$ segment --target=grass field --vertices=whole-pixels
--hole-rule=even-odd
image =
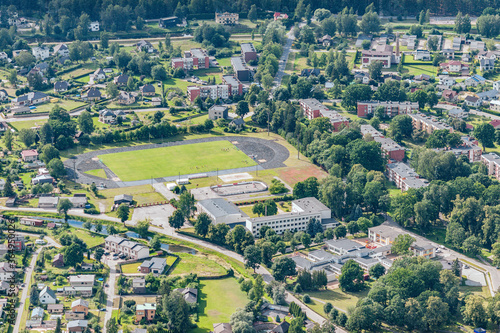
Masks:
[[[218,168],[222,170],[255,165],[254,161],[228,141],[211,142],[159,148],[101,155],[98,157],[123,181],[131,181],[162,177],[173,176],[180,174],[192,174],[204,172],[213,171]]]
[[[69,111],[78,107],[86,105],[86,103],[78,102],[70,100],[61,100],[60,98],[59,102],[55,103],[48,103],[42,104],[37,106],[34,112],[50,112],[56,105],[59,106],[67,111]]]
[[[238,282],[233,278],[228,278],[217,280],[206,280],[200,281],[199,304],[198,308],[199,322],[197,322],[198,327],[190,331],[193,333],[207,333],[213,331],[213,323],[220,323],[229,322],[230,315],[234,313],[237,308],[244,308],[248,300],[245,294],[241,291]]]
[[[200,276],[219,276],[225,273],[227,270],[215,261],[210,259],[203,255],[194,255],[186,253],[178,253],[180,260],[175,266],[171,274],[172,275],[182,275],[192,273],[196,273]]]
[[[354,293],[343,292],[343,291],[339,289],[329,290],[308,292],[309,296],[312,298],[316,298],[324,302],[330,302],[336,307],[343,310],[347,311],[348,308],[355,306],[359,299],[364,298],[367,296],[369,289]],[[323,311],[323,303],[317,301],[310,307],[312,308],[321,315],[325,317],[325,313]]]
[[[86,243],[89,248],[94,247],[100,245],[104,243],[104,237],[92,234],[85,230],[80,229],[72,228],[71,233],[81,239]]]
[[[92,170],[87,171],[84,173],[91,175],[102,178],[107,179],[105,171],[102,169],[94,169]]]
[[[28,129],[37,126],[41,126],[47,122],[47,119],[39,119],[39,120],[19,121],[11,122],[10,124],[15,127],[18,131],[22,129]]]
[[[150,184],[141,185],[128,187],[126,189],[122,188],[117,188],[101,190],[99,192],[99,196],[96,202],[103,204],[106,208],[107,212],[113,204],[114,196],[125,193],[132,195],[135,202],[139,205],[156,202],[165,201],[164,197],[153,189],[153,188]]]

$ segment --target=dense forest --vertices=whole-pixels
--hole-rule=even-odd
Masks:
[[[123,8],[125,13],[131,15],[132,20],[137,16],[147,19],[176,15],[180,17],[192,14],[211,14],[216,11],[226,10],[243,13],[247,13],[253,4],[262,10],[277,11],[292,13],[300,1],[302,1],[305,7],[310,5],[310,9],[324,8],[328,9],[333,13],[337,13],[346,7],[352,7],[357,14],[362,15],[366,7],[372,3],[381,15],[416,15],[422,10],[429,9],[431,13],[442,15],[456,15],[458,11],[474,15],[480,15],[485,8],[489,7],[496,8],[500,7],[500,0],[380,0],[376,1],[368,0],[351,1],[347,0],[295,0],[290,1],[272,0],[240,0],[232,2],[212,0],[80,0],[3,0],[2,4],[7,6],[14,5],[26,15],[43,17],[47,13],[57,19],[62,16],[77,18],[83,13],[87,13],[94,20],[100,19],[111,11],[116,10],[116,6]]]

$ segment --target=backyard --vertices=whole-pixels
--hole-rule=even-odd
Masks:
[[[198,254],[199,255],[194,255],[186,253],[178,253],[180,260],[176,264],[170,275],[183,275],[191,273],[195,273],[199,276],[220,276],[226,273],[226,269],[217,262],[216,263],[217,257]]]
[[[192,174],[213,171],[219,168],[220,170],[251,166],[256,164],[253,160],[228,141],[216,141],[214,142],[209,142],[176,146],[139,150],[101,155],[99,157],[103,163],[107,166],[123,181],[131,181],[162,177],[174,176],[180,174]]]

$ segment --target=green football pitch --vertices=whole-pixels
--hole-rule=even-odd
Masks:
[[[256,165],[256,162],[228,141],[216,141],[211,142],[156,148],[100,155],[99,159],[117,175],[121,181],[131,181],[190,174],[203,173],[211,171],[238,168]]]

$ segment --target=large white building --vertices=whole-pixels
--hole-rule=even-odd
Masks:
[[[500,180],[500,156],[494,153],[490,153],[486,154],[481,155],[481,162],[487,166],[488,170],[488,175],[493,175],[495,178]]]
[[[118,236],[110,235],[105,240],[105,246],[106,250],[117,253],[123,254],[132,259],[140,259],[144,258],[149,257],[149,248],[146,246],[134,241],[124,238]]]
[[[251,231],[254,236],[258,236],[261,227],[268,226],[275,230],[277,234],[283,234],[286,230],[295,231],[305,231],[308,223],[313,218],[319,221],[324,225],[332,226],[336,226],[338,223],[331,218],[331,210],[318,200],[312,197],[309,197],[292,201],[292,211],[289,213],[246,219],[246,228]]]
[[[226,200],[222,198],[215,198],[213,199],[208,199],[199,201],[198,204],[202,211],[208,214],[212,220],[214,224],[218,224],[222,223],[230,225],[244,223],[249,216],[241,210],[233,203]]]
[[[50,57],[50,52],[49,48],[43,45],[41,46],[32,48],[32,53],[34,57],[38,60],[44,60]]]
[[[0,265],[0,281],[7,281],[11,280],[14,276],[14,274],[15,268],[10,265],[12,264],[5,262],[1,262]]]

